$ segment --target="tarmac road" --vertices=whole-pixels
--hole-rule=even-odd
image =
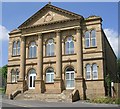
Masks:
[[[68,109],[66,108],[71,109],[87,109],[85,108],[92,109],[97,109],[95,108],[100,109],[120,109],[120,107],[117,106],[119,105],[109,104],[99,104],[91,103],[87,103],[83,101],[79,101],[71,103],[59,102],[43,102],[36,100],[16,100],[2,99],[2,109]]]

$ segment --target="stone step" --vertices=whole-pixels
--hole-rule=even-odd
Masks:
[[[43,94],[39,93],[35,93],[34,90],[29,90],[25,92],[21,94],[20,94],[16,97],[14,98],[17,100],[37,100],[51,102],[72,102],[72,94],[73,90],[66,90],[64,91],[60,94],[55,94],[41,93]]]

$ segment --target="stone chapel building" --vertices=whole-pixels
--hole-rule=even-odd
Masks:
[[[48,94],[46,93],[55,94],[60,94],[64,91],[71,90],[78,90],[79,92],[80,98],[85,98],[85,95],[87,98],[103,96],[107,95],[107,90],[105,82],[105,77],[109,74],[113,81],[115,80],[117,63],[116,62],[116,56],[108,41],[104,32],[102,28],[102,18],[98,16],[89,16],[87,19],[82,16],[77,14],[60,8],[52,5],[48,4],[41,9],[22,24],[18,28],[14,30],[9,33],[10,37],[9,38],[8,72],[7,79],[7,87],[6,94],[10,95],[11,94],[16,91],[21,90],[22,93],[31,90],[35,93],[42,94],[40,93]]]

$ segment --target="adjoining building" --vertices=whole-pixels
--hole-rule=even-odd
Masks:
[[[18,28],[14,30],[9,33],[10,37],[9,36],[8,64],[7,87],[6,94],[9,95],[18,90],[21,90],[23,93],[29,90],[31,90],[36,93],[40,94],[41,93],[48,93],[59,94],[64,91],[71,90],[78,90],[79,92],[80,98],[91,98],[95,97],[104,96],[108,94],[107,87],[105,79],[108,74],[114,82],[116,75],[116,65],[117,67],[116,59],[117,59],[110,45],[102,28],[102,18],[98,16],[89,16],[87,19],[82,16],[77,14],[57,7],[50,4],[47,4],[41,9],[22,24]]]

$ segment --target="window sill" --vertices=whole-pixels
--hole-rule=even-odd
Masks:
[[[15,55],[13,56],[12,54],[12,57],[20,57],[20,55]]]
[[[105,79],[103,79],[85,79],[85,81],[101,81]]]
[[[42,58],[45,58],[56,57],[55,55],[53,56],[45,56]]]
[[[47,82],[44,84],[54,84],[54,82]]]
[[[97,48],[97,46],[93,47],[85,47],[85,49],[88,49]]]
[[[12,82],[9,84],[17,84],[17,82]]]
[[[27,60],[30,59],[37,59],[37,57],[33,58],[26,58]]]
[[[76,55],[76,53],[72,53],[74,54],[65,54],[61,56],[65,56]]]

